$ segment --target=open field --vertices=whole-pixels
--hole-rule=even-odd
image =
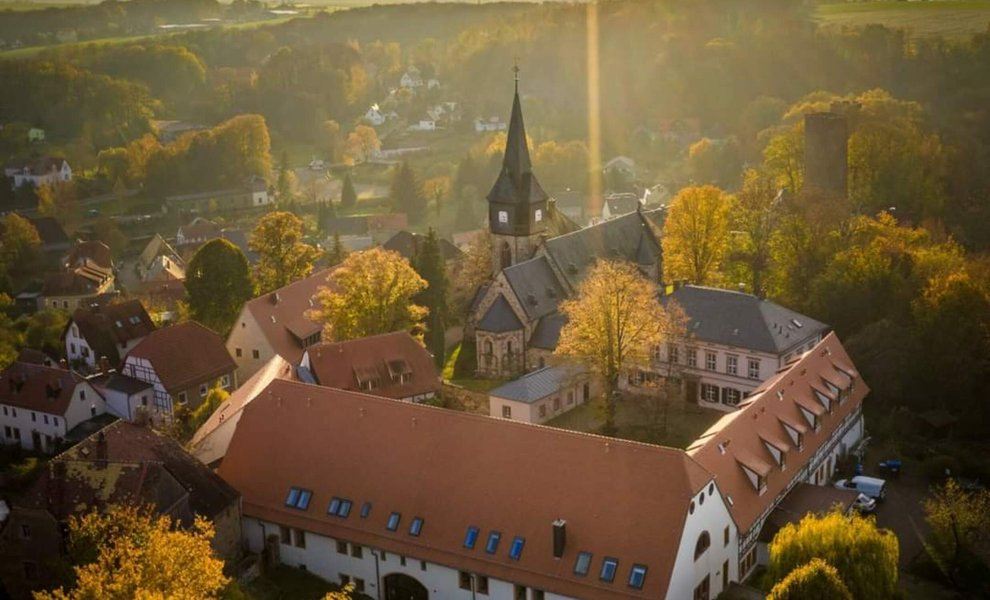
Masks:
[[[819,6],[815,15],[816,21],[826,27],[840,27],[860,28],[870,24],[880,24],[888,27],[909,30],[914,36],[927,37],[940,35],[950,39],[970,36],[974,33],[987,31],[990,20],[990,0],[965,0],[903,1],[890,0],[869,2],[826,4]]]

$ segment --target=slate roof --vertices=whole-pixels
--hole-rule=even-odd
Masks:
[[[650,225],[645,221],[643,213],[636,211],[611,220],[564,235],[548,239],[545,243],[546,252],[558,267],[571,288],[575,290],[587,271],[597,259],[621,258],[641,265],[652,264],[659,260],[661,249]]]
[[[497,202],[528,205],[543,202],[549,198],[533,173],[523,119],[517,84],[515,92],[501,171],[487,196],[488,202]]]
[[[560,366],[553,366],[539,369],[501,386],[489,392],[489,395],[500,398],[527,403],[532,403],[558,392],[562,386],[566,385],[582,375],[581,370]]]
[[[354,391],[361,391],[361,381],[376,380],[375,389],[368,392],[377,396],[398,399],[440,392],[440,378],[432,356],[421,344],[406,331],[399,331],[341,342],[319,344],[308,348],[309,368],[319,385]],[[403,373],[410,378],[407,382],[401,383]]]
[[[775,354],[784,354],[794,347],[805,342],[810,337],[825,333],[830,328],[825,324],[772,302],[753,295],[735,291],[688,285],[663,298],[663,302],[676,301],[689,317],[688,332],[695,339],[718,344],[745,348]]]
[[[545,256],[541,255],[505,268],[503,272],[514,293],[521,303],[528,319],[533,320],[556,311],[558,303],[565,297],[566,293],[553,271],[548,260]]]
[[[419,234],[403,230],[396,233],[383,244],[384,249],[397,252],[402,256],[411,262],[418,251],[419,245],[425,242],[426,236]],[[452,260],[460,258],[464,253],[451,242],[444,238],[438,238],[438,243],[441,255],[444,261]]]
[[[536,348],[550,350],[554,350],[557,346],[561,330],[567,320],[566,316],[561,313],[556,312],[548,315],[540,319],[529,340],[529,345]]]
[[[630,193],[616,193],[607,195],[604,199],[604,202],[607,203],[610,213],[613,217],[636,211],[640,206],[640,199],[636,194]]]
[[[105,356],[115,365],[120,361],[119,347],[128,342],[145,336],[156,328],[139,299],[119,303],[89,308],[79,308],[73,314],[62,335],[64,341],[66,331],[74,324],[78,327],[80,336],[84,338],[93,350],[97,358]]]
[[[93,386],[99,390],[107,389],[123,393],[130,396],[152,387],[152,384],[138,379],[115,372],[109,372],[88,378],[88,380]]]
[[[244,230],[235,228],[225,228],[220,231],[220,237],[229,241],[239,248],[245,255],[249,263],[253,264],[256,263],[259,257],[258,253],[250,249],[248,235]]]
[[[575,598],[662,598],[666,595],[690,500],[712,480],[711,474],[681,450],[498,419],[305,384],[276,380],[245,408],[218,473],[242,493],[243,516],[272,522],[400,555],[409,556]],[[467,527],[478,526],[484,535],[493,530],[504,534],[496,554],[484,553],[484,537],[473,550],[463,547]],[[557,519],[566,519],[567,537],[562,559],[553,558],[551,523]],[[313,491],[306,511],[284,506],[291,486]],[[349,518],[327,517],[326,508],[334,495],[354,502]],[[620,561],[614,584],[601,581],[597,575],[603,556],[614,556]],[[649,570],[642,590],[627,586],[631,565],[640,563]],[[572,573],[579,550],[593,553],[592,571],[584,577]],[[519,560],[510,559],[508,549],[514,536],[526,538]],[[397,533],[385,529],[391,511],[402,513]],[[407,534],[413,517],[424,519],[419,537]],[[366,501],[372,504],[367,518],[361,519],[358,510]]]
[[[504,296],[500,294],[497,299],[493,302],[477,326],[479,330],[494,332],[503,332],[523,329],[523,325],[520,321]]]
[[[171,393],[184,390],[234,372],[236,365],[225,347],[224,340],[216,333],[195,321],[189,321],[153,331],[149,334],[131,350],[127,357],[142,358],[150,362],[165,389]]]

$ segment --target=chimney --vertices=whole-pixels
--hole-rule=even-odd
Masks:
[[[98,460],[107,461],[107,443],[104,431],[100,431],[97,436],[96,445],[96,459]]]
[[[106,355],[101,355],[99,361],[98,365],[100,372],[104,373],[108,373],[111,369],[111,365],[109,360]]]
[[[59,367],[63,369],[67,369],[68,368],[68,364],[65,358],[61,358],[59,361]]]
[[[557,519],[552,523],[553,533],[553,552],[554,558],[561,559],[564,553],[566,540],[566,521],[562,519]]]

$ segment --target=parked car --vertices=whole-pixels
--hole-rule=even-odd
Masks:
[[[883,501],[886,495],[886,481],[882,479],[859,475],[848,479],[842,479],[834,484],[837,489],[845,489],[858,491],[858,492],[878,501]]]
[[[864,514],[872,513],[876,507],[876,500],[867,496],[866,494],[860,493],[853,503],[852,508],[859,513]]]

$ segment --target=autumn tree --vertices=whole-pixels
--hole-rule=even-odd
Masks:
[[[778,188],[773,178],[751,169],[744,172],[742,188],[738,194],[735,208],[731,220],[731,228],[740,234],[731,238],[732,258],[745,266],[749,276],[752,293],[763,298],[766,292],[764,283],[771,260],[771,243],[783,215],[782,196],[783,192]]]
[[[130,240],[122,231],[118,225],[110,217],[102,216],[93,224],[93,239],[101,241],[107,245],[114,256],[119,257],[127,250],[127,246]]]
[[[105,513],[91,512],[79,517],[71,517],[69,527],[69,556],[73,563],[74,581],[70,586],[35,594],[36,600],[84,600],[97,598],[109,600],[127,600],[135,598],[170,598],[183,599],[218,598],[229,580],[223,573],[224,562],[214,555],[211,543],[214,533],[212,523],[198,516],[191,530],[178,529],[170,517],[150,515],[135,508],[112,507]]]
[[[685,280],[700,285],[706,285],[716,280],[718,271],[729,249],[729,219],[732,208],[733,198],[718,188],[708,185],[683,188],[672,201],[665,220],[662,240],[664,276],[667,281]]]
[[[350,171],[347,171],[344,176],[341,193],[341,207],[344,209],[350,209],[357,205],[357,195],[352,180]]]
[[[981,548],[985,553],[986,544],[990,539],[990,493],[985,490],[964,491],[956,480],[949,478],[924,501],[925,517],[930,529],[925,545],[926,551],[943,575],[958,588],[975,593],[986,587],[985,574],[987,567],[980,555]]]
[[[316,296],[318,307],[309,313],[311,319],[324,324],[326,339],[341,341],[412,328],[427,316],[427,309],[414,303],[414,299],[428,284],[412,267],[407,260],[397,253],[376,247],[366,251],[349,255],[329,276],[327,286],[321,287]]]
[[[567,318],[567,322],[562,329],[555,354],[563,358],[577,361],[602,378],[606,386],[604,435],[615,435],[615,401],[620,375],[634,366],[647,364],[652,347],[663,341],[667,324],[665,314],[658,300],[656,287],[640,273],[634,265],[621,261],[599,260],[591,269],[579,286],[575,297],[561,303],[561,311]]]
[[[381,143],[374,128],[366,125],[358,125],[348,136],[344,144],[344,156],[346,161],[350,164],[356,164],[367,162],[381,147]]]
[[[427,284],[426,288],[418,294],[415,301],[429,310],[426,323],[426,346],[433,356],[438,368],[443,368],[445,353],[445,333],[447,314],[447,301],[448,283],[444,259],[442,255],[438,237],[434,229],[430,228],[427,235],[419,245],[413,260],[413,267]]]
[[[300,218],[288,212],[272,212],[261,218],[253,229],[248,247],[259,255],[255,270],[255,280],[258,291],[264,293],[280,288],[309,274],[313,268],[313,263],[319,258],[319,250],[303,241],[304,225]]]
[[[439,216],[443,207],[445,205],[451,189],[451,181],[450,177],[444,176],[432,178],[423,183],[422,190],[426,197],[433,202],[435,213]]]
[[[210,241],[199,248],[188,264],[185,283],[190,314],[193,319],[224,335],[229,331],[244,303],[255,295],[247,259],[239,248],[226,239],[218,238]]]
[[[492,234],[487,228],[479,231],[472,241],[459,263],[459,268],[452,279],[452,283],[450,307],[451,313],[456,316],[461,316],[465,314],[471,300],[480,287],[492,277]]]
[[[38,231],[30,221],[12,211],[0,220],[0,270],[4,275],[17,279],[29,273],[34,269],[39,253],[41,242]]]
[[[332,164],[337,164],[343,159],[344,141],[339,123],[334,120],[327,120],[322,125],[322,137],[323,147],[329,162]]]
[[[703,138],[690,146],[688,154],[687,169],[692,182],[697,185],[710,184],[725,189],[734,188],[738,181],[742,163],[741,153],[738,142],[733,136],[723,140],[714,140],[707,138]]]
[[[833,566],[853,598],[885,599],[894,597],[897,585],[899,547],[897,538],[891,531],[878,529],[874,519],[855,515],[847,516],[840,511],[834,511],[823,516],[807,515],[798,524],[788,523],[777,533],[769,547],[769,561],[766,581],[771,585],[776,585],[797,569],[818,558]]]
[[[836,569],[820,558],[815,558],[806,564],[795,569],[773,587],[766,600],[853,600],[853,597]]]
[[[422,188],[412,168],[407,162],[403,162],[395,172],[392,180],[390,192],[390,203],[393,212],[405,212],[411,221],[419,221],[425,216],[426,200]]]

